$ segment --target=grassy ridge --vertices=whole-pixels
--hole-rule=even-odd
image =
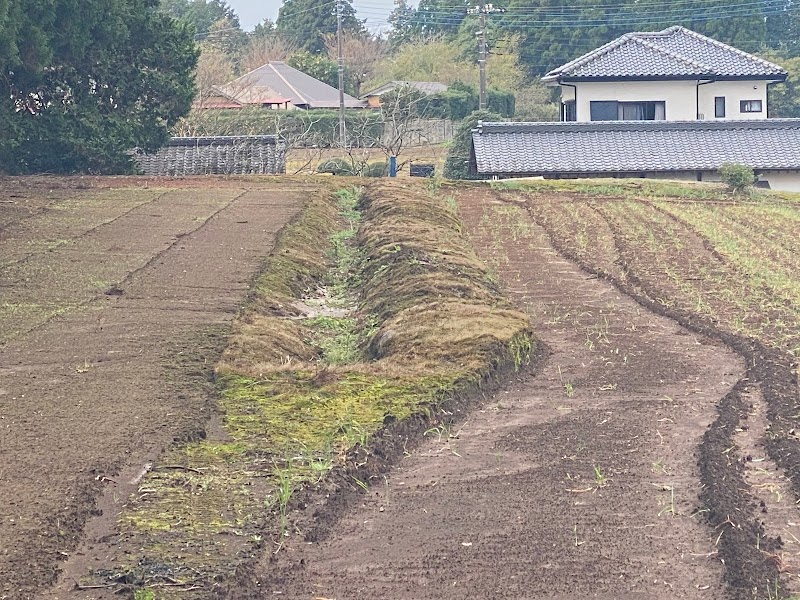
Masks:
[[[217,368],[221,427],[206,439],[174,447],[145,478],[121,519],[122,539],[142,551],[136,563],[120,566],[128,584],[140,591],[159,588],[158,597],[168,598],[160,584],[185,583],[181,598],[205,598],[233,568],[269,549],[275,552],[296,529],[292,499],[298,489],[312,490],[333,469],[347,469],[355,452],[361,465],[369,461],[372,437],[388,423],[401,423],[415,415],[426,414],[461,390],[474,386],[506,365],[519,367],[530,355],[532,344],[527,317],[510,306],[465,241],[454,205],[433,194],[389,184],[377,184],[366,191],[355,188],[337,191],[334,198],[312,198],[301,218],[287,228],[256,281],[251,299],[234,324],[232,336]],[[356,472],[348,477],[366,489]]]

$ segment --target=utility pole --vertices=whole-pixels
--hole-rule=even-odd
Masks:
[[[346,132],[344,102],[344,69],[343,58],[342,35],[342,0],[336,0],[336,7],[337,22],[338,70],[339,106],[339,140],[342,148],[346,148]]]
[[[506,12],[504,8],[495,7],[493,4],[482,4],[468,9],[468,14],[478,14],[480,20],[479,29],[476,33],[479,41],[479,56],[478,60],[479,70],[479,109],[484,111],[487,107],[486,88],[486,61],[487,57],[486,36],[487,14]]]

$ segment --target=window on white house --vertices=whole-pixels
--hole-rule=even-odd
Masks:
[[[666,120],[665,101],[622,102],[614,101],[592,101],[590,104],[590,117],[592,121],[637,120]]]
[[[726,114],[726,101],[725,97],[715,97],[714,102],[715,100],[715,118],[725,118]]]
[[[762,100],[741,100],[740,103],[740,113],[758,113],[762,112]]]
[[[577,121],[576,107],[576,103],[573,99],[572,101],[567,101],[562,104],[562,121]]]

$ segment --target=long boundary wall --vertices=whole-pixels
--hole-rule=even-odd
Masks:
[[[277,136],[269,135],[253,136],[176,137],[169,140],[166,145],[154,154],[140,154],[135,158],[139,168],[146,176],[175,176],[213,174],[281,174],[285,172],[286,145]]]

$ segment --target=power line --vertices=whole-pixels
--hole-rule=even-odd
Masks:
[[[654,25],[662,25],[668,22],[703,22],[736,18],[760,18],[776,15],[784,15],[790,12],[797,12],[800,7],[786,9],[764,10],[757,14],[745,10],[733,11],[722,11],[712,14],[700,15],[696,14],[678,15],[650,16],[645,14],[620,17],[592,19],[547,20],[536,18],[514,18],[514,14],[506,16],[501,28],[522,28],[531,29],[554,28],[565,28],[570,29],[591,27],[635,25],[639,26]],[[412,19],[412,25],[425,26],[446,25],[459,26],[466,17],[457,18],[451,17],[439,17],[431,18],[425,17],[421,19]]]
[[[651,6],[667,10],[675,8],[675,2],[667,0],[658,0],[651,2],[638,2],[630,6],[622,6],[618,3],[610,4],[559,6],[510,6],[506,7],[508,11],[551,12],[559,13],[568,12],[583,12],[589,10],[618,10],[622,8],[644,9],[649,10]],[[438,5],[433,9],[409,9],[413,12],[462,11],[467,10],[468,4],[459,5]],[[718,0],[711,0],[707,2],[696,0],[692,6],[685,6],[690,10],[701,8],[722,8]],[[757,0],[742,4],[755,7],[761,5],[774,4],[784,6],[783,0]],[[384,8],[380,4],[372,4],[368,1],[359,0],[353,4],[374,8]],[[724,4],[725,8],[731,4]]]

